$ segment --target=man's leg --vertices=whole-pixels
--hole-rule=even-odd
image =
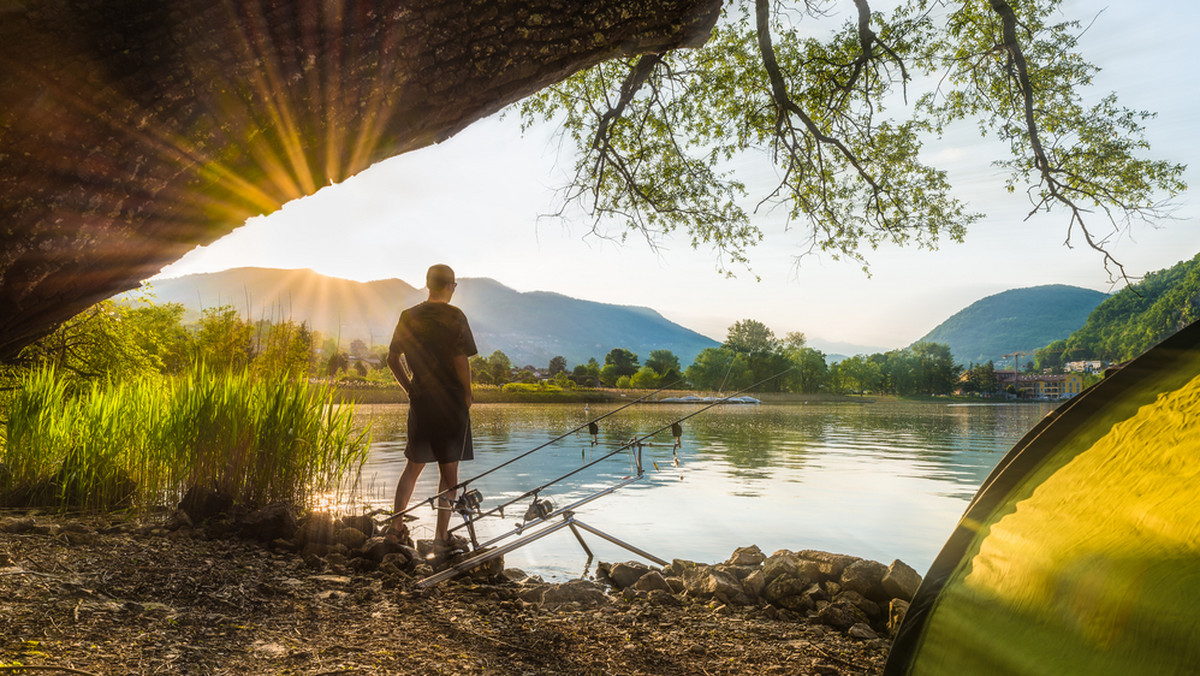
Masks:
[[[439,463],[440,480],[439,485],[439,493],[445,492],[439,503],[439,508],[437,512],[437,521],[435,539],[444,542],[449,539],[448,529],[451,512],[456,498],[456,491],[452,490],[458,483],[458,461],[447,463]]]
[[[408,460],[396,486],[393,513],[398,513],[406,509],[409,501],[415,489],[416,483],[424,467],[424,463],[419,463]],[[395,522],[394,527],[399,528],[400,524]],[[404,518],[399,516],[397,520]]]

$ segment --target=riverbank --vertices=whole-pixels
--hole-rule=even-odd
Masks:
[[[693,390],[665,390],[661,391],[606,388],[592,388],[565,390],[559,389],[506,391],[499,387],[489,386],[476,386],[473,390],[474,403],[580,403],[584,404],[603,403],[624,404],[652,394],[646,401],[653,402],[671,397],[700,396],[726,396],[733,393],[698,392]],[[336,384],[335,397],[338,403],[377,404],[390,404],[407,403],[408,399],[404,391],[397,385]],[[754,393],[749,395],[765,403],[796,404],[831,402],[858,403],[871,403],[876,398],[851,395],[784,393]]]
[[[886,638],[856,638],[803,613],[708,600],[654,601],[650,595],[612,592],[593,603],[569,602],[559,606],[528,601],[519,582],[450,581],[425,591],[416,589],[413,578],[387,570],[358,568],[336,554],[306,555],[186,528],[174,530],[99,516],[53,517],[10,513],[0,531],[0,666],[56,666],[79,673],[278,674],[823,674],[880,674],[889,646]]]

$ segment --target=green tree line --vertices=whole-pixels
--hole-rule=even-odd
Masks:
[[[386,347],[369,347],[360,340],[352,341],[348,351],[339,350],[338,341],[292,321],[248,321],[229,305],[205,309],[194,323],[185,323],[183,306],[177,303],[155,304],[145,300],[128,305],[107,300],[91,307],[21,353],[21,364],[50,366],[75,381],[124,380],[148,374],[179,375],[200,363],[214,371],[293,379],[315,377],[392,382],[384,362]],[[743,391],[800,393],[930,395],[947,394],[957,389],[962,368],[954,363],[948,345],[927,342],[886,353],[854,356],[832,364],[824,353],[809,346],[803,333],[791,332],[779,337],[762,322],[746,318],[730,326],[723,344],[702,351],[686,366],[668,349],[651,350],[645,359],[625,348],[614,348],[602,357],[572,366],[561,355],[551,359],[544,372],[518,368],[502,350],[471,357],[472,376],[477,383],[491,385],[548,381],[562,388],[685,389],[725,392]]]

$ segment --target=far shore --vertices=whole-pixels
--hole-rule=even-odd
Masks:
[[[768,404],[851,403],[862,404],[890,402],[977,403],[1011,404],[1030,403],[1025,401],[960,395],[934,396],[859,395],[855,394],[840,395],[827,393],[738,393],[685,390],[665,390],[661,391],[607,388],[585,388],[566,390],[551,389],[540,391],[506,391],[496,386],[476,386],[473,391],[474,402],[479,404],[512,403],[568,404],[575,403],[626,403],[650,395],[645,401],[650,404],[669,397],[698,396],[702,397],[749,396]],[[397,384],[339,383],[334,387],[338,403],[352,403],[366,405],[408,403],[407,395]]]
[[[701,396],[705,397],[750,396],[764,403],[779,404],[800,404],[821,402],[870,403],[876,400],[876,396],[840,395],[821,393],[810,394],[796,393],[722,393],[691,390],[646,390],[603,388],[584,388],[568,390],[524,391],[505,391],[495,386],[476,386],[473,390],[473,399],[476,404],[507,403],[625,403],[650,395],[645,401],[650,404],[669,397]],[[361,384],[344,384],[338,383],[334,392],[339,403],[372,404],[399,404],[409,402],[406,393],[397,385]]]

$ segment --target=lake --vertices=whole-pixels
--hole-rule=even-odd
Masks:
[[[738,547],[755,544],[768,554],[778,549],[817,549],[889,562],[899,558],[924,574],[984,478],[1016,441],[1054,406],[1050,404],[962,404],[886,401],[875,403],[721,405],[698,413],[697,405],[635,404],[600,422],[599,446],[583,430],[475,481],[486,510],[525,493],[612,451],[633,437],[645,435],[687,415],[676,467],[670,431],[659,433],[643,451],[644,478],[576,510],[581,521],[668,561],[675,558],[712,563],[723,561]],[[473,477],[620,406],[606,405],[480,404],[472,408],[475,460],[461,465],[460,479]],[[359,416],[373,427],[373,441],[359,501],[388,508],[403,462],[406,405],[360,406]],[[506,555],[506,565],[551,579],[568,579],[585,573],[586,555],[566,528]],[[635,472],[631,453],[625,451],[540,492],[559,508],[610,486]],[[527,498],[505,510],[505,518],[486,518],[477,525],[481,535],[508,532],[520,519],[531,501]],[[638,556],[595,536],[583,533],[598,562],[636,560]],[[410,525],[416,538],[432,537],[434,512],[422,505]],[[421,479],[412,503],[436,493],[437,465],[429,465]]]

